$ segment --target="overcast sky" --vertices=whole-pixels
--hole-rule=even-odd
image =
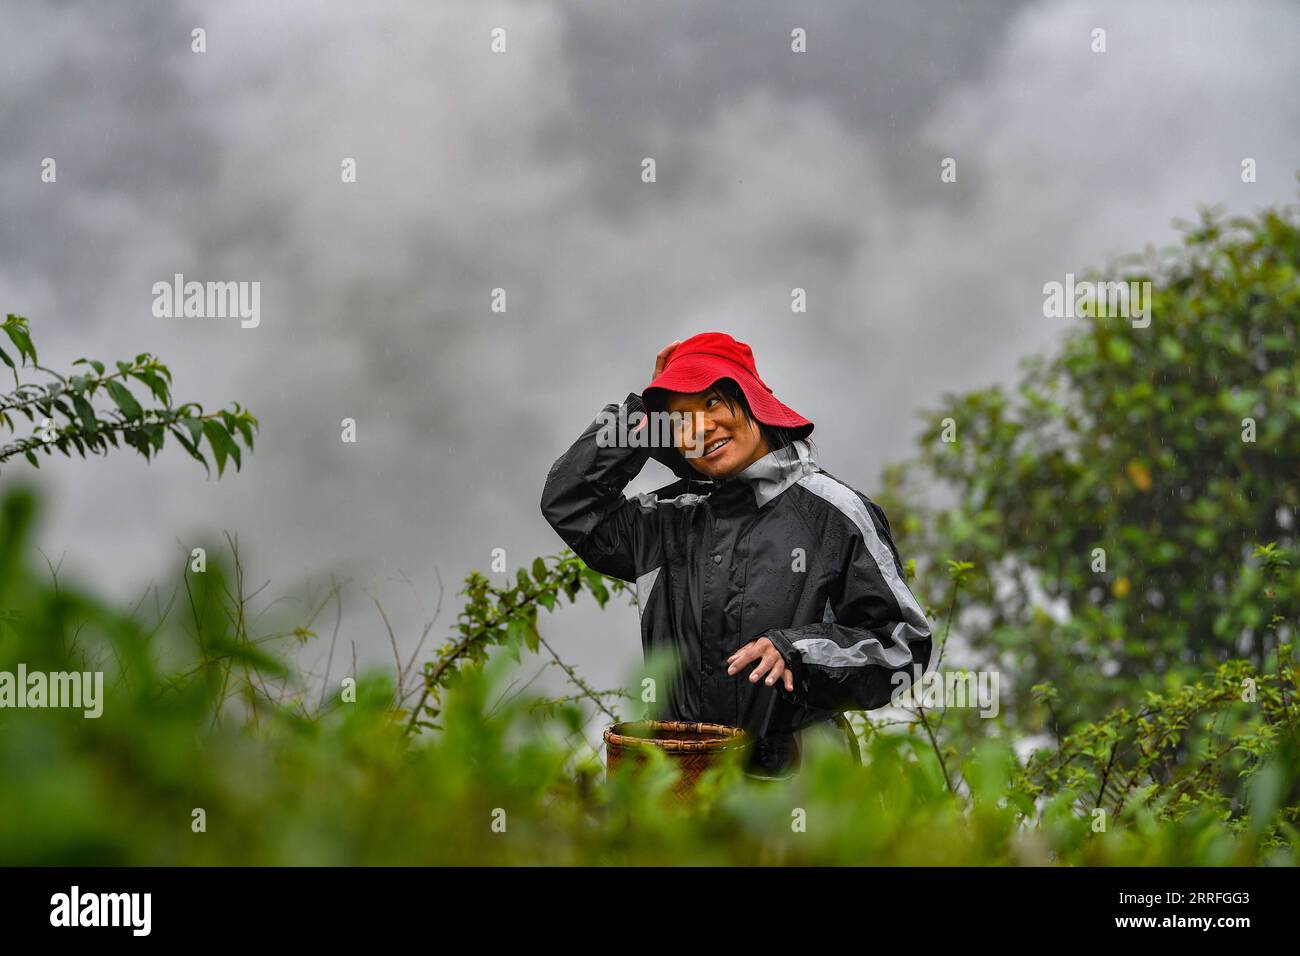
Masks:
[[[724,330],[753,345],[760,373],[786,403],[813,420],[824,467],[872,496],[882,463],[911,456],[920,413],[945,393],[1014,380],[1019,357],[1052,348],[1068,321],[1042,318],[1043,284],[1176,237],[1170,221],[1212,201],[1239,212],[1294,199],[1300,158],[1300,9],[1294,3],[951,3],[769,2],[385,3],[57,4],[9,0],[0,40],[0,308],[29,316],[43,364],[61,369],[83,354],[109,361],[151,350],[172,367],[178,400],[249,406],[263,426],[242,472],[213,481],[176,446],[150,465],[134,453],[50,462],[36,476],[48,493],[41,547],[104,595],[130,600],[181,564],[200,531],[238,533],[252,585],[287,597],[333,573],[350,580],[341,639],[380,663],[391,653],[367,589],[381,597],[408,651],[435,599],[435,568],[448,588],[437,638],[453,627],[460,579],[504,547],[512,568],[563,546],[537,509],[547,469],[603,406],[645,386],[661,346],[703,330]],[[635,610],[566,608],[543,627],[599,687],[614,686],[641,657]],[[261,282],[261,321],[154,318],[152,285],[180,272],[188,279]],[[657,488],[671,476],[654,462],[628,492]],[[807,289],[809,312],[791,314],[790,289]],[[940,183],[942,158],[957,159],[958,182]],[[341,183],[342,158],[357,159],[357,183]],[[1258,182],[1240,182],[1242,158],[1257,160]],[[357,420],[357,444],[340,441],[342,418]],[[494,287],[507,289],[508,312],[489,310]],[[640,182],[645,156],[657,159],[657,183]],[[793,28],[807,30],[807,53],[790,52]],[[43,158],[57,160],[57,183],[40,182]],[[193,28],[206,30],[207,53],[191,52]],[[490,51],[494,27],[506,30],[506,53]],[[1106,29],[1106,53],[1091,51],[1095,27]]]

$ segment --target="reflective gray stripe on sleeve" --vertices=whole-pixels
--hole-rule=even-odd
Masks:
[[[635,584],[639,617],[643,617],[652,590],[661,568],[655,567],[637,577]]]
[[[793,641],[792,646],[799,649],[805,663],[829,667],[840,667],[855,668],[870,664],[882,664],[892,669],[908,666],[912,661],[912,655],[905,641],[900,640],[900,632],[909,626],[899,621],[891,635],[892,645],[887,647],[876,637],[870,637],[848,647],[843,647],[829,638],[806,638]]]
[[[911,661],[909,642],[930,637],[930,629],[924,614],[910,591],[899,575],[890,550],[878,534],[871,516],[856,492],[820,471],[801,478],[798,484],[830,503],[853,522],[904,617],[891,631],[892,647],[886,647],[875,636],[845,648],[826,638],[805,639],[793,642],[803,652],[805,661],[826,666],[854,667],[869,663],[881,663],[893,668],[905,666]],[[823,619],[833,616],[829,603]]]

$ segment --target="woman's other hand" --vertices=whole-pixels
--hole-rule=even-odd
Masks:
[[[767,637],[762,637],[741,647],[728,658],[728,675],[736,674],[745,666],[754,660],[759,662],[749,676],[750,682],[756,682],[766,674],[765,684],[771,686],[782,679],[787,692],[794,692],[793,675],[780,652]]]

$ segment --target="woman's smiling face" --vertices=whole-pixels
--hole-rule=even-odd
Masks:
[[[678,443],[679,449],[702,450],[697,441],[703,440],[702,451],[707,453],[685,457],[692,467],[708,478],[716,480],[734,477],[770,451],[759,430],[737,402],[733,411],[715,388],[703,392],[690,394],[671,392],[667,395],[666,410],[680,414],[684,419]],[[695,434],[697,420],[703,430],[699,436]]]

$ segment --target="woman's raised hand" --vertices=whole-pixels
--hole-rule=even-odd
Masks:
[[[652,381],[661,374],[669,356],[681,342],[683,340],[676,340],[666,346],[657,354],[655,368],[652,377]]]

